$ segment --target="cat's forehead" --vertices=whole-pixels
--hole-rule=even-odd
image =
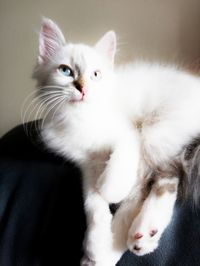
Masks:
[[[102,61],[101,59],[94,48],[85,45],[79,44],[69,44],[64,47],[60,56],[60,58],[63,62],[64,63],[69,64],[72,68],[77,69],[79,69],[79,71],[83,71],[89,66],[93,67],[93,66],[97,65],[101,65]]]

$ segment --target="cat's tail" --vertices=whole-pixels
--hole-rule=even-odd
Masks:
[[[182,195],[186,198],[190,198],[193,202],[195,207],[200,207],[200,138],[196,138],[195,140],[186,147],[185,148],[182,153],[181,156],[180,164],[182,168],[182,174],[180,178],[180,191]]]

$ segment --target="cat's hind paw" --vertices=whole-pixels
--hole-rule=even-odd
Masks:
[[[152,252],[158,247],[159,239],[160,237],[157,229],[142,230],[142,228],[140,228],[140,231],[134,230],[131,228],[129,231],[127,244],[130,251],[139,256],[140,256],[151,253]]]
[[[157,219],[154,218],[157,216],[153,216],[147,214],[149,213],[143,210],[138,214],[138,215],[133,221],[128,233],[127,245],[130,251],[139,256],[140,256],[151,253],[152,252],[158,247],[160,237],[161,237],[164,228],[160,227]]]

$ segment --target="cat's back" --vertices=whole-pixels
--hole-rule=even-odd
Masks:
[[[200,81],[199,77],[190,74],[175,67],[159,65],[160,64],[136,63],[119,68],[117,77],[121,77],[118,83],[120,93],[124,100],[123,108],[128,113],[132,123],[136,128],[142,137],[142,144],[146,154],[152,158],[152,153],[154,163],[161,162],[167,160],[176,154],[184,144],[189,142],[194,137],[198,135],[200,131]]]
[[[187,101],[190,105],[195,100],[200,99],[200,78],[180,69],[179,67],[175,66],[165,65],[156,63],[136,62],[122,66],[121,66],[116,70],[117,74],[117,79],[118,88],[120,99],[124,99],[127,107],[131,107],[135,113],[146,112],[150,112],[154,111],[162,106],[167,106],[170,108],[179,105],[185,105]]]

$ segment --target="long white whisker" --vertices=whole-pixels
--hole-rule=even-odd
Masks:
[[[48,101],[58,96],[62,96],[62,94],[60,93],[55,93],[54,94],[50,94],[44,95],[44,98],[43,96],[42,98],[40,94],[39,100],[44,106],[47,102],[48,104]],[[43,98],[45,99],[42,99]]]
[[[25,106],[24,106],[22,114],[22,116],[23,122],[26,116],[26,114],[28,110],[31,106],[31,105],[35,104],[36,101],[36,104],[38,100],[38,96],[34,97],[27,107],[26,108],[25,110]]]
[[[28,125],[27,123],[30,119],[35,111],[37,112],[34,116],[34,120],[36,120],[41,119],[44,114],[45,116],[45,120],[48,114],[56,105],[57,104],[59,104],[61,99],[64,101],[65,99],[68,100],[72,92],[68,90],[66,90],[66,86],[51,85],[47,85],[45,86],[38,86],[38,90],[35,90],[28,94],[27,96],[23,102],[23,104],[21,108],[21,118],[24,129],[27,135],[29,134],[28,131]],[[52,106],[50,105],[55,104],[51,108],[44,113],[45,109],[47,109],[47,107]],[[37,131],[38,127],[39,126],[36,126],[37,121],[34,122],[35,128]],[[33,95],[35,95],[34,99],[30,101],[31,97],[33,97]]]
[[[52,85],[46,85],[48,86],[43,86],[39,87],[39,90],[43,90],[52,89],[58,89],[62,90],[66,88],[67,87],[62,86]]]
[[[36,113],[36,116],[34,117],[38,117],[37,116],[40,112],[41,108],[46,108],[53,102],[57,99],[58,99],[62,96],[58,94],[57,95],[51,96],[46,99],[47,100],[42,101]]]
[[[39,106],[41,101],[40,102],[40,97],[39,95],[33,99],[29,104],[26,109],[25,111],[24,109],[24,114],[21,115],[24,116],[20,119],[22,119],[23,126],[26,122],[27,121],[29,121],[32,115]],[[24,129],[27,135],[28,135],[28,132],[26,127],[24,127]],[[52,98],[55,97],[55,95],[53,96],[53,95],[51,96]]]
[[[35,109],[37,108],[39,104],[38,99],[38,97],[35,97],[30,103],[27,107],[25,111],[24,109],[24,113],[22,119],[24,125],[25,123],[25,121],[29,121],[30,118]],[[28,136],[28,132],[25,130],[27,134]],[[34,106],[33,110],[32,107],[32,106]],[[31,113],[30,111],[31,109]]]
[[[47,99],[46,100],[42,102],[40,100],[40,104],[38,108],[37,109],[36,113],[34,117],[34,125],[37,132],[38,134],[40,130],[39,129],[36,124],[38,123],[36,122],[40,119],[42,119],[42,115],[45,109],[48,105],[48,101],[50,101],[50,99],[54,99],[55,96],[51,97],[47,97],[49,98]],[[50,105],[50,102],[49,103]]]
[[[60,93],[55,93],[54,95],[50,95],[48,98],[48,94],[46,95],[45,96],[45,100],[42,100],[40,95],[39,94],[37,98],[35,98],[35,100],[36,102],[37,100],[38,104],[43,105],[45,104],[50,100],[60,95]],[[35,110],[35,109],[34,107],[29,115],[29,119],[30,117]]]
[[[36,126],[37,121],[40,119],[41,119],[45,109],[49,106],[54,102],[58,100],[58,98],[59,100],[61,96],[59,95],[55,97],[55,96],[48,97],[45,101],[41,102],[36,113],[34,117],[34,122],[35,120],[34,125],[35,126],[37,133],[41,130]],[[34,109],[35,111],[35,108]]]
[[[21,118],[26,104],[30,97],[31,98],[33,95],[34,93],[35,95],[36,91],[33,91],[27,95],[22,104],[21,111]]]
[[[24,128],[24,117],[25,107],[28,101],[33,95],[34,94],[37,92],[33,91],[27,95],[23,102],[21,109],[21,120]],[[24,129],[25,131],[25,128]]]
[[[29,105],[27,107],[25,111],[24,109],[24,113],[22,119],[23,126],[26,122],[27,120],[28,122],[27,118],[27,115],[28,111],[32,108],[33,104],[35,107],[34,107],[35,109],[38,105],[37,101],[35,100],[37,99],[33,99]],[[28,116],[28,118],[29,120],[30,116]],[[26,134],[27,132],[25,128]]]
[[[57,93],[61,93],[59,94],[63,93],[65,93],[60,90],[54,90],[52,91],[48,91],[40,92],[39,94],[40,96],[45,95]]]
[[[53,114],[52,119],[53,120],[56,113],[63,103],[64,103],[66,99],[67,98],[63,96],[60,102],[59,104],[58,102],[58,106],[55,110]]]
[[[51,111],[60,101],[60,97],[59,99],[57,99],[56,103],[48,110],[47,111],[43,118],[43,119],[41,126],[41,130],[43,128],[44,122]]]

